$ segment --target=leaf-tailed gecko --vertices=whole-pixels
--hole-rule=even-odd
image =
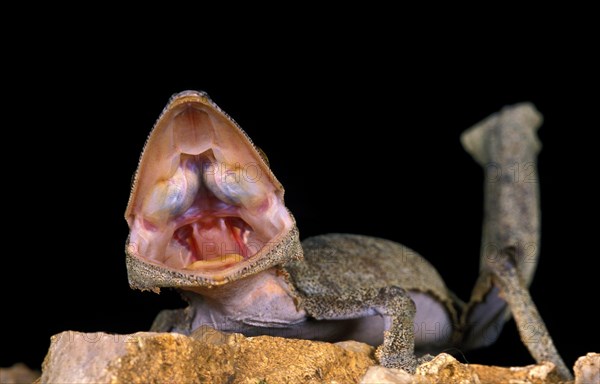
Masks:
[[[486,249],[482,253],[482,273],[469,305],[465,305],[450,292],[433,266],[414,251],[390,240],[352,234],[330,234],[307,238],[301,244],[294,217],[284,204],[284,189],[270,169],[267,158],[238,125],[203,92],[185,91],[174,96],[165,108],[148,138],[138,166],[125,216],[131,230],[125,250],[129,280],[132,288],[156,291],[170,287],[178,289],[190,305],[185,309],[162,311],[154,322],[153,330],[188,333],[204,324],[221,330],[252,335],[264,334],[330,341],[352,339],[378,345],[377,356],[382,365],[413,371],[421,359],[414,355],[455,345],[474,347],[484,344],[479,336],[489,328],[501,326],[507,317],[506,302],[521,309],[535,267],[515,259],[514,241],[536,242],[538,233],[537,188],[515,188],[501,180],[486,189],[486,214],[484,242],[494,242],[502,249],[502,268],[491,261]],[[503,165],[508,160],[535,164],[537,149],[535,130],[539,124],[539,115],[530,105],[511,107],[470,130],[463,138],[464,147],[486,168],[491,164]],[[518,315],[526,322],[538,313]],[[555,350],[549,356],[562,364]],[[505,292],[519,291],[512,297]]]

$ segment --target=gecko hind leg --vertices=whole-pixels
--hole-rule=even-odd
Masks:
[[[572,380],[572,374],[563,361],[554,344],[546,326],[535,305],[526,286],[520,280],[514,260],[514,253],[511,248],[500,252],[497,259],[487,264],[492,273],[492,278],[495,284],[499,287],[501,296],[506,300],[514,318],[522,341],[532,356],[537,362],[550,361],[556,366],[557,371],[564,379]]]

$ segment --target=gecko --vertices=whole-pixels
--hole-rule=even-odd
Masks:
[[[226,332],[238,332],[248,336],[267,335],[327,341],[356,340],[377,346],[376,356],[380,364],[413,372],[418,364],[430,358],[428,354],[452,346],[477,347],[491,343],[512,312],[521,329],[534,320],[540,323],[543,346],[528,346],[535,359],[554,361],[563,376],[570,377],[548,334],[527,290],[535,269],[537,254],[529,261],[517,258],[516,242],[536,246],[539,235],[539,214],[537,184],[515,187],[502,178],[486,185],[486,213],[480,275],[469,303],[465,304],[449,290],[438,272],[427,260],[411,249],[391,240],[354,234],[333,233],[311,237],[301,241],[294,217],[284,203],[284,188],[271,171],[267,157],[234,120],[218,107],[205,92],[185,91],[173,96],[159,117],[146,142],[135,174],[125,215],[130,231],[126,246],[126,263],[130,287],[159,293],[161,288],[176,288],[188,303],[186,308],[159,312],[151,330],[189,334],[204,325]],[[490,173],[490,164],[501,166],[510,161],[526,162],[534,168],[539,144],[535,132],[542,118],[530,104],[507,108],[465,132],[462,137],[463,146]],[[493,259],[486,244],[501,247]],[[492,337],[481,338],[489,329],[493,329]]]

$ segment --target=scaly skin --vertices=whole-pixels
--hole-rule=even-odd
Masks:
[[[461,138],[463,146],[485,170],[485,211],[481,252],[480,275],[462,319],[463,328],[466,332],[463,344],[467,349],[489,344],[494,342],[511,312],[515,319],[523,342],[537,362],[550,361],[555,364],[560,375],[566,379],[572,379],[571,374],[558,353],[542,319],[528,291],[538,261],[540,244],[540,222],[539,189],[537,173],[537,155],[541,147],[536,132],[543,118],[531,104],[524,103],[507,107],[464,132]]]
[[[264,154],[254,145],[240,127],[201,92],[186,91],[175,96],[166,107],[149,137],[138,167],[126,215],[131,230],[126,249],[129,280],[133,288],[157,291],[163,287],[175,287],[190,304],[186,309],[163,311],[151,327],[156,331],[173,331],[188,334],[206,324],[223,331],[233,331],[251,335],[265,334],[323,340],[354,339],[378,345],[377,355],[382,365],[414,371],[419,361],[414,352],[438,351],[451,345],[460,345],[464,334],[472,336],[464,326],[470,316],[463,315],[463,324],[459,324],[456,308],[462,310],[463,304],[447,289],[437,271],[418,254],[392,241],[359,235],[331,234],[305,239],[301,247],[295,222],[283,201],[284,190],[270,170]],[[472,301],[479,304],[496,285],[505,293],[514,281],[494,266],[485,265]],[[527,283],[536,266],[517,264],[516,269]],[[238,177],[249,165],[260,172],[251,180]],[[488,226],[486,233],[496,237],[498,227]],[[471,135],[470,145],[478,145],[482,138]],[[499,306],[502,320],[506,319],[503,301]],[[489,147],[479,148],[482,156],[494,149]],[[537,216],[533,215],[530,225],[537,229]],[[537,194],[533,192],[533,209],[537,209]],[[500,208],[491,204],[492,213]],[[215,169],[226,169],[219,175]],[[518,200],[522,191],[516,190]]]

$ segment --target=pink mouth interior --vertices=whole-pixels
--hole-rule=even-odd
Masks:
[[[294,224],[282,200],[282,193],[267,174],[248,174],[247,170],[263,170],[264,165],[253,148],[249,149],[246,138],[240,139],[240,131],[229,124],[223,125],[209,113],[201,108],[185,106],[181,112],[172,114],[171,119],[151,135],[162,135],[159,139],[149,140],[147,151],[151,160],[142,159],[137,181],[143,185],[137,193],[131,223],[130,244],[135,244],[136,254],[149,262],[180,270],[205,271],[221,271],[254,256],[275,238]]]
[[[213,259],[228,254],[237,254],[246,259],[256,253],[256,249],[251,249],[248,242],[254,231],[240,216],[241,207],[222,201],[202,183],[191,207],[181,215],[172,219],[176,228],[170,241],[189,252],[189,262]],[[197,156],[191,161],[195,161],[198,169],[204,169],[207,162],[206,157]]]

